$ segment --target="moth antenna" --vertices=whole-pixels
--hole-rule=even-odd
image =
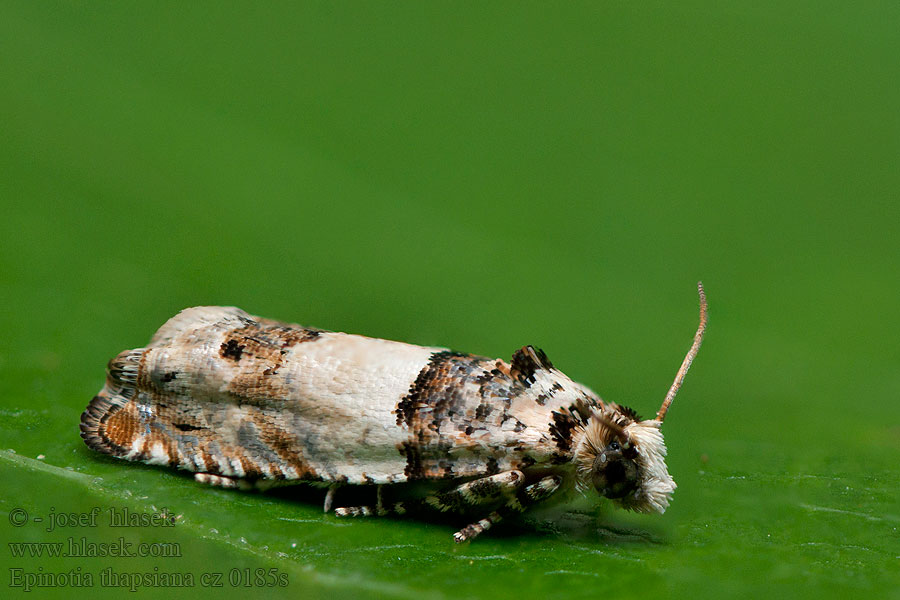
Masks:
[[[672,385],[669,390],[656,416],[656,420],[662,422],[673,400],[681,386],[688,371],[701,346],[708,319],[708,308],[705,293],[701,282],[698,282],[698,289],[700,304],[700,322],[691,347],[684,359]]]

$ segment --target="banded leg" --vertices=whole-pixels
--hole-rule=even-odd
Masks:
[[[202,472],[196,472],[194,476],[195,481],[215,487],[219,487],[231,489],[251,490],[255,488],[254,484],[245,479],[225,476]]]
[[[499,511],[494,511],[486,517],[465,527],[454,534],[454,539],[457,543],[461,543],[473,539],[483,532],[487,530],[493,525],[501,521],[503,518]]]
[[[554,475],[543,478],[536,482],[525,487],[522,494],[522,498],[517,499],[520,506],[514,507],[521,512],[532,506],[547,499],[559,490],[561,485],[562,480],[559,476]]]
[[[404,502],[397,502],[391,505],[385,505],[382,496],[382,485],[376,486],[376,503],[375,507],[369,506],[343,507],[334,509],[335,515],[339,517],[380,516],[384,516],[390,514],[402,515],[406,513],[406,508]]]
[[[195,481],[212,486],[230,489],[238,489],[244,491],[254,490],[264,492],[273,488],[297,484],[292,480],[258,479],[252,480],[240,477],[226,476],[203,472],[195,472],[194,477]]]
[[[558,476],[547,476],[536,482],[525,487],[520,494],[512,497],[503,508],[493,512],[486,517],[465,527],[454,534],[454,540],[459,543],[473,539],[483,532],[502,520],[505,515],[516,512],[522,512],[528,508],[548,498],[560,488],[561,480]]]
[[[511,470],[467,482],[448,491],[428,496],[423,500],[426,504],[443,512],[450,510],[460,512],[472,507],[500,501],[505,497],[512,497],[524,480],[523,474],[517,470]]]
[[[503,502],[504,498],[514,499],[514,494],[524,481],[524,477],[519,470],[511,470],[467,482],[445,492],[428,496],[423,499],[423,503],[443,512],[450,510],[461,512],[468,508],[485,504]],[[388,506],[383,503],[381,495],[381,486],[377,486],[377,506],[366,506],[344,507],[335,509],[335,514],[340,517],[375,516],[382,516],[393,513],[399,515],[405,514],[406,508],[404,503],[398,502]]]

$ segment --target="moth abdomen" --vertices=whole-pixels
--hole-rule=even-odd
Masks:
[[[110,360],[107,366],[107,379],[109,383],[117,387],[133,387],[137,385],[139,376],[141,372],[141,364],[143,360],[145,349],[141,348],[122,352],[114,358]]]
[[[97,451],[115,456],[122,456],[128,453],[130,442],[132,438],[131,433],[126,431],[115,430],[118,435],[111,437],[107,434],[107,422],[117,414],[122,407],[124,403],[112,400],[101,392],[92,399],[81,416],[80,428],[81,436],[90,448]]]

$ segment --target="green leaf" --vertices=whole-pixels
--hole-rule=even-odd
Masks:
[[[900,446],[899,186],[898,6],[894,3],[688,3],[531,5],[522,3],[209,6],[198,3],[4,3],[0,9],[0,199],[0,509],[0,571],[17,598],[31,576],[41,596],[120,596],[133,586],[148,596],[272,595],[401,598],[900,597]],[[87,450],[77,434],[80,413],[104,382],[104,364],[123,349],[141,347],[165,320],[187,305],[237,305],[254,314],[320,327],[507,358],[523,344],[537,344],[566,374],[646,416],[657,410],[696,328],[696,280],[703,279],[711,305],[708,338],[665,422],[669,468],[679,486],[665,515],[633,515],[591,497],[498,527],[469,545],[453,544],[456,518],[341,520],[321,512],[322,490],[302,486],[263,494],[210,489],[181,473],[114,460]],[[69,542],[179,552],[180,556],[15,556]],[[178,518],[171,526],[109,527],[110,510],[155,515],[165,509]],[[203,584],[202,575],[217,572],[222,588]],[[47,531],[53,513],[73,523]],[[94,526],[78,520],[98,507]]]

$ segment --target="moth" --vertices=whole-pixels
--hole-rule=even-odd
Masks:
[[[457,543],[472,539],[506,517],[569,492],[594,490],[623,508],[641,512],[665,512],[676,485],[665,464],[666,449],[660,427],[701,344],[707,323],[707,301],[699,283],[700,321],[693,342],[655,418],[642,420],[633,409],[607,401],[555,368],[543,351],[528,345],[515,352],[509,361],[312,328],[252,316],[235,307],[196,307],[181,311],[158,330],[146,347],[124,351],[108,362],[106,383],[81,415],[80,434],[90,448],[122,459],[191,470],[197,481],[224,487],[265,487],[274,483],[308,482],[328,487],[324,509],[328,513],[342,484],[374,487],[375,504],[336,508],[336,516],[404,514],[412,505],[482,517],[454,533]],[[383,487],[407,482],[428,482],[427,493],[406,501],[384,501]]]

